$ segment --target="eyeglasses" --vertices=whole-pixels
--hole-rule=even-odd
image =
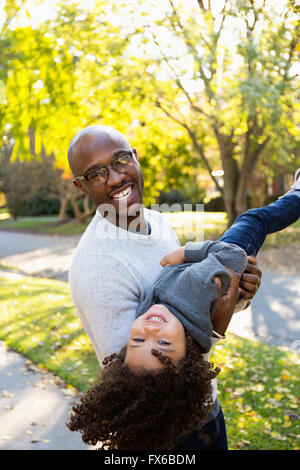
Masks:
[[[102,167],[94,169],[84,175],[74,177],[73,182],[77,180],[78,181],[82,181],[84,180],[91,183],[92,185],[97,186],[107,182],[109,171],[112,167],[117,173],[123,173],[129,170],[129,168],[133,166],[133,155],[132,151],[125,152],[115,160],[114,160],[110,166],[106,167]]]

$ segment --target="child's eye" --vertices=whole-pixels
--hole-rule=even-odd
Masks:
[[[161,345],[168,345],[172,344],[166,341],[162,340],[157,342]]]
[[[142,338],[133,338],[133,341],[138,342],[142,342],[145,340]]]

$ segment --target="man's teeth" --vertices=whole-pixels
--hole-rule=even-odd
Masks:
[[[163,322],[165,321],[160,317],[156,316],[152,316],[147,319],[149,320]]]
[[[125,190],[119,192],[119,193],[114,194],[112,197],[115,199],[121,199],[126,197],[130,194],[132,190],[132,186],[127,187]]]

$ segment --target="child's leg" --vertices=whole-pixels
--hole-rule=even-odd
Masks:
[[[238,217],[234,223],[225,233],[220,240],[226,242],[236,244],[245,250],[248,255],[256,255],[263,244],[267,235],[274,232],[277,232],[296,222],[300,215],[300,199],[299,194],[292,193],[279,199],[275,202],[265,207],[255,209],[251,209]]]

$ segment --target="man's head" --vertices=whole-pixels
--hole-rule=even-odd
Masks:
[[[71,142],[68,152],[68,159],[70,168],[74,176],[74,183],[82,192],[90,197],[97,206],[104,205],[111,206],[112,210],[116,212],[117,216],[120,214],[128,213],[129,208],[135,204],[139,205],[142,203],[143,177],[137,158],[136,150],[131,148],[126,138],[120,132],[113,128],[102,125],[94,125],[86,128],[79,132]],[[107,180],[100,180],[99,176],[100,172],[94,171],[100,168],[108,168],[107,175]],[[122,156],[126,156],[128,163],[124,165],[122,161],[117,163],[114,162]],[[75,179],[83,176],[84,178]]]
[[[184,328],[182,324],[170,311],[165,305],[155,304],[149,308],[146,312],[135,320],[131,328],[125,361],[128,367],[133,370],[146,369],[156,371],[164,366],[155,353],[156,351],[170,358],[175,363],[183,359],[186,353],[186,340]]]

